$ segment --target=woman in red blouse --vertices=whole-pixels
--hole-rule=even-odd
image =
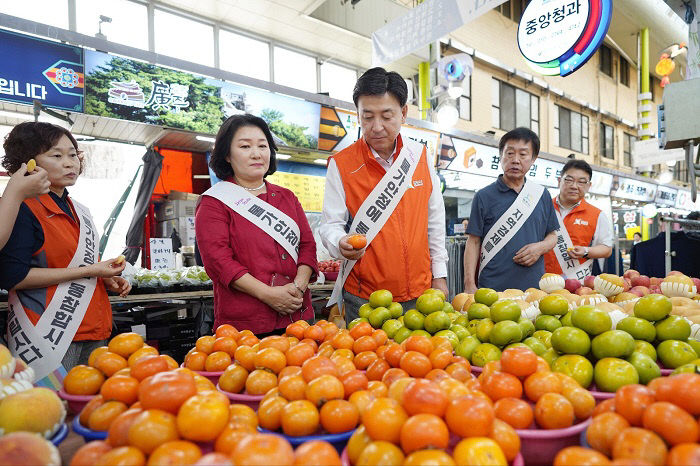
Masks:
[[[232,116],[224,122],[217,135],[209,166],[220,179],[243,188],[244,192],[232,185],[221,185],[256,197],[290,217],[298,225],[299,233],[297,262],[285,248],[259,226],[245,218],[222,201],[206,193],[202,196],[196,211],[195,224],[197,242],[204,266],[214,285],[215,327],[228,322],[240,330],[249,329],[256,334],[280,333],[291,322],[301,319],[308,320],[314,317],[308,285],[311,276],[317,272],[315,241],[304,212],[297,198],[290,190],[267,182],[263,179],[276,171],[276,146],[269,128],[264,120],[252,115],[247,114]]]

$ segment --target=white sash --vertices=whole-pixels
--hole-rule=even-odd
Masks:
[[[531,215],[539,201],[544,190],[543,186],[526,179],[523,187],[514,202],[494,224],[482,240],[480,263],[479,273],[512,238],[524,224]]]
[[[251,194],[241,187],[231,182],[220,181],[202,194],[218,199],[241,216],[248,220],[272,238],[290,254],[296,264],[298,260],[298,253],[300,238],[300,230],[295,221],[286,214],[270,204]]]
[[[566,228],[564,224],[563,219],[559,211],[555,208],[555,213],[560,227],[557,231],[557,243],[553,250],[564,275],[568,278],[582,280],[587,276],[592,275],[592,266],[593,260],[590,259],[581,264],[577,259],[569,257],[568,250],[574,246]]]
[[[12,354],[19,357],[35,371],[37,380],[41,380],[61,366],[61,361],[79,328],[96,288],[97,278],[91,277],[58,284],[55,292],[35,327],[30,321],[15,291],[9,293],[9,308],[7,341]],[[97,256],[97,247],[99,243],[99,237],[89,210],[78,202],[73,202],[80,228],[78,246],[67,268],[81,267],[95,263]]]
[[[362,203],[349,229],[349,234],[361,233],[366,235],[367,247],[376,236],[389,218],[407,190],[412,186],[412,178],[424,149],[422,144],[407,138],[403,138],[403,146],[396,159],[383,177]],[[344,284],[357,260],[343,260],[341,270],[328,303],[328,308],[338,302],[339,308],[342,304],[342,292]]]

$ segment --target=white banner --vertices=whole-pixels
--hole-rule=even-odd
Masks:
[[[403,57],[421,47],[437,40],[503,3],[506,0],[430,0],[422,3],[409,10],[406,14],[392,21],[376,31],[372,35],[372,66],[379,66],[392,62]]]
[[[412,187],[412,178],[424,149],[424,145],[409,139],[404,139],[402,149],[390,168],[363,202],[358,210],[349,230],[350,234],[364,234],[367,239],[367,247],[379,232],[393,212],[407,190]],[[332,306],[337,303],[340,308],[342,304],[342,292],[344,284],[352,269],[357,261],[353,260],[344,260],[337,280],[327,306]]]
[[[557,243],[554,248],[555,256],[566,278],[582,280],[587,276],[592,275],[592,268],[593,260],[589,259],[583,263],[576,259],[569,256],[569,250],[573,249],[574,245],[567,230],[562,217],[559,211],[555,208],[555,212],[559,225],[557,232]]]
[[[515,201],[501,216],[494,224],[482,239],[480,263],[479,271],[481,272],[491,259],[496,255],[524,224],[532,213],[537,205],[545,188],[543,186],[531,181],[526,181]]]
[[[58,284],[55,293],[35,326],[30,321],[16,293],[11,291],[9,297],[8,333],[7,338],[9,349],[13,355],[20,358],[36,372],[36,380],[41,380],[58,368],[83,319],[96,288],[97,278],[91,277]],[[80,225],[78,246],[67,268],[81,267],[93,264],[97,259],[97,248],[99,244],[99,236],[89,211],[85,206],[73,201],[76,215]]]
[[[275,207],[248,192],[243,188],[231,182],[220,181],[202,194],[218,199],[230,208],[266,233],[288,252],[295,262],[298,262],[298,253],[300,238],[300,231],[297,223],[286,214]]]

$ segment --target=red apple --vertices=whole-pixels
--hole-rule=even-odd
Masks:
[[[593,289],[594,287],[594,281],[595,277],[593,276],[588,276],[584,278],[583,286]]]
[[[663,294],[661,290],[659,285],[651,285],[649,288],[649,292],[653,294]]]
[[[691,278],[695,285],[697,290],[700,291],[700,279],[698,278]]]
[[[565,282],[565,287],[569,292],[573,293],[582,286],[579,280],[577,279],[566,279]]]
[[[586,295],[595,294],[595,291],[591,288],[586,286],[582,286],[575,291],[575,294],[580,295]]]
[[[679,271],[674,271],[676,270],[669,272],[667,276],[668,277],[675,275],[683,275],[683,273]]]
[[[623,292],[629,291],[629,290],[631,287],[631,280],[627,278],[623,278],[624,285],[623,286]]]
[[[661,278],[655,277],[651,277],[650,280],[650,282],[648,286],[655,285],[660,285],[663,281],[663,279]]]
[[[638,296],[642,297],[650,293],[650,291],[647,287],[643,286],[633,286],[629,291],[630,293],[635,294]]]
[[[623,277],[631,280],[632,277],[641,275],[639,272],[633,269],[629,269],[624,273]]]
[[[640,276],[635,276],[631,278],[630,282],[631,282],[632,287],[643,286],[641,287],[646,287],[650,286],[650,279],[648,276],[644,275],[638,275]]]

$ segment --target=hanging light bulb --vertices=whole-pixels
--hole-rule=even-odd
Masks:
[[[437,112],[437,120],[438,124],[442,127],[449,128],[454,127],[457,122],[459,118],[459,113],[455,105],[451,102],[445,101],[438,107]]]

